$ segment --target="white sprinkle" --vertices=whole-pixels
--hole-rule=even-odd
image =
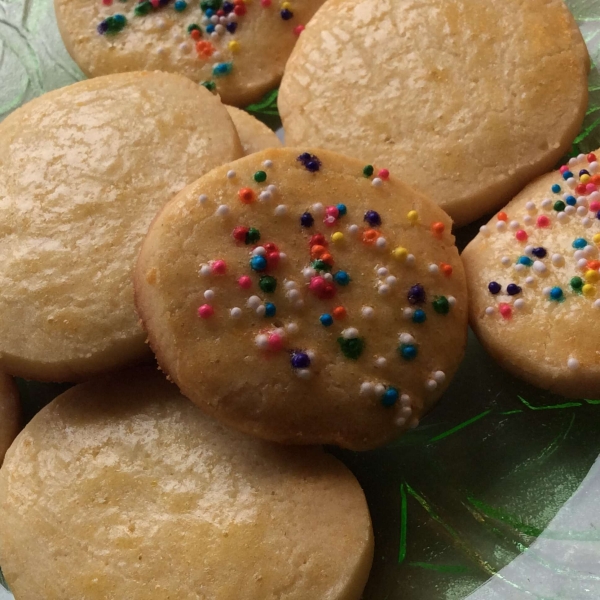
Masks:
[[[572,370],[576,370],[578,369],[580,365],[578,360],[572,357],[568,359],[567,364],[568,368]]]
[[[559,212],[557,215],[557,220],[562,223],[568,220],[568,215],[567,213],[563,211],[564,212]]]
[[[214,291],[209,289],[204,292],[204,298],[209,301],[214,299],[215,295],[215,293]]]
[[[323,212],[324,208],[322,203],[316,203],[312,205],[312,211],[317,215],[321,215]]]
[[[255,311],[257,315],[262,317],[265,316],[266,311],[266,307],[263,305],[261,305],[257,307]]]
[[[552,264],[557,267],[563,265],[564,263],[564,257],[560,254],[556,253],[552,255],[551,260]]]
[[[533,263],[532,267],[535,272],[541,274],[541,273],[545,273],[547,269],[545,264],[542,262],[537,260]]]
[[[551,292],[552,288],[550,287],[544,287],[542,291],[545,296],[549,296]]]
[[[312,376],[310,369],[297,369],[296,372],[297,377],[298,377],[305,380],[310,379]]]
[[[593,305],[595,308],[600,309],[600,299],[597,300],[596,299]]]
[[[405,407],[410,406],[411,400],[410,401],[410,396],[407,394],[402,394],[400,398],[400,401],[401,405]]]
[[[383,267],[381,267],[377,269],[377,274],[378,276],[383,277],[387,276],[389,272],[387,268]]]
[[[498,221],[496,224],[496,228],[498,232],[502,232],[506,230],[507,226],[505,221]]]
[[[386,366],[387,364],[387,359],[383,357],[377,357],[375,360],[375,366],[379,368],[382,368]]]
[[[414,309],[409,308],[405,308],[404,310],[403,308],[403,314],[406,319],[411,319],[414,313]]]
[[[448,296],[447,298],[448,302],[451,307],[454,307],[456,303],[456,298],[453,296]]]
[[[491,316],[495,311],[494,307],[490,306],[488,306],[485,310],[486,315]]]
[[[586,216],[588,212],[588,208],[584,206],[579,206],[577,209],[577,214],[582,217]]]
[[[600,169],[600,164],[596,161],[593,162],[588,165],[588,170],[592,173],[597,173]]]
[[[285,337],[286,333],[285,329],[283,327],[279,327],[274,330],[274,333],[277,334],[282,337]]]
[[[486,225],[482,225],[479,230],[481,234],[485,236],[489,236],[490,232],[488,227]]]
[[[207,276],[211,274],[212,271],[210,266],[208,265],[202,265],[199,270],[199,275],[203,276]]]
[[[584,258],[577,260],[577,266],[579,269],[583,269],[587,267],[587,263],[588,261]]]
[[[588,258],[592,258],[596,253],[596,248],[588,243],[583,249],[584,256]]]
[[[215,26],[215,32],[221,35],[225,32],[225,27],[221,24],[220,23]]]
[[[211,16],[210,20],[212,24],[215,24],[219,22],[219,17],[218,15],[215,15]]]
[[[297,287],[297,283],[293,280],[286,280],[284,283],[284,287],[289,290]]]
[[[586,197],[582,196],[579,196],[576,200],[576,205],[579,206],[588,206],[588,202]],[[593,194],[590,195],[590,200],[593,201],[595,200],[592,198]]]
[[[294,306],[297,309],[302,309],[304,306],[304,300],[300,299],[301,300],[297,300]]]
[[[515,231],[520,228],[519,227],[520,225],[518,221],[514,220],[512,220],[509,224],[509,228],[511,231]]]
[[[399,427],[403,427],[406,423],[406,419],[402,417],[398,417],[395,421],[395,424]]]
[[[357,233],[359,229],[358,225],[354,224],[350,224],[347,229],[350,234],[355,234]]]
[[[374,314],[374,310],[372,307],[368,306],[363,306],[361,310],[361,313],[363,317],[368,319],[372,318]]]
[[[316,357],[316,353],[312,350],[307,350],[306,353],[309,357],[311,361],[314,361]]]
[[[226,16],[221,16],[219,19],[219,23],[226,25],[228,21]]]
[[[279,252],[279,257],[281,263],[287,259],[287,254],[283,252]]]
[[[524,252],[527,256],[531,256],[533,252],[534,246],[532,245],[527,245],[524,250]]]
[[[231,12],[227,17],[228,22],[237,22],[237,15],[233,12]]]
[[[259,195],[259,200],[260,202],[264,202],[268,201],[272,199],[272,194],[267,190],[263,190]]]
[[[208,200],[208,196],[205,194],[201,194],[198,198],[198,202],[201,204],[205,204]]]
[[[305,267],[302,271],[303,276],[308,279],[313,278],[316,274],[316,270],[310,267]]]
[[[399,342],[403,344],[413,344],[415,341],[415,339],[411,334],[407,333],[401,333],[399,336]]]
[[[374,387],[375,394],[378,396],[382,396],[383,395],[385,391],[385,387],[383,384],[379,383],[374,386]]]
[[[397,281],[397,279],[395,276],[391,275],[386,278],[386,283],[391,286],[392,286],[396,285]]]
[[[429,272],[433,274],[437,274],[439,272],[439,268],[437,264],[430,264],[428,267]]]
[[[225,216],[229,214],[229,207],[226,205],[221,205],[217,208],[216,213],[219,216]]]
[[[566,184],[571,188],[575,188],[577,184],[577,182],[574,178],[570,177],[572,178],[567,179]]]
[[[534,277],[530,276],[529,276],[525,279],[525,283],[529,285],[532,285],[535,281]]]
[[[261,299],[258,296],[254,295],[250,297],[249,297],[246,304],[250,308],[254,309],[258,307],[262,303]]]
[[[594,221],[587,217],[583,218],[585,219],[582,219],[581,223],[584,228],[589,228],[592,224],[593,222]]]
[[[583,161],[586,157],[586,155],[582,153],[581,153],[577,156],[577,160],[579,161]]]
[[[360,387],[360,394],[363,395],[371,395],[374,391],[374,385],[370,382],[363,382]]]
[[[353,339],[358,337],[358,331],[356,328],[350,327],[351,328],[344,329],[342,332],[342,337],[345,339]]]
[[[273,166],[273,162],[270,160],[266,160],[262,163],[264,168],[271,168]]]
[[[330,273],[325,273],[322,275],[325,280],[332,281],[333,279],[333,275]]]
[[[434,391],[438,386],[437,382],[435,380],[431,379],[429,379],[426,383],[425,385],[426,389],[430,391]]]
[[[215,39],[219,38],[219,34],[215,31],[213,31],[210,35],[211,38]],[[220,58],[221,53],[218,51],[217,51],[213,53],[213,57],[214,59],[216,54],[217,55],[219,56],[216,58]]]
[[[232,179],[236,177],[236,172],[233,170],[228,170],[227,175],[226,175],[228,179]]]
[[[572,157],[568,162],[569,166],[575,166],[573,165],[577,164],[578,159],[576,157]]]
[[[520,310],[520,309],[524,308],[525,304],[525,300],[521,299],[517,299],[514,303],[515,308]]]
[[[242,313],[242,311],[239,307],[235,307],[230,310],[230,315],[231,317],[236,319],[241,317]]]
[[[536,207],[535,203],[531,201],[528,201],[525,206],[525,208],[529,211],[535,211]]]
[[[405,264],[408,266],[412,266],[415,264],[416,260],[415,256],[412,254],[408,254],[405,260]]]
[[[436,382],[440,384],[442,383],[446,380],[446,376],[444,372],[440,370],[437,371],[433,373],[433,378]]]
[[[517,272],[521,272],[525,270],[526,269],[525,265],[524,265],[520,263],[516,263],[514,267]]]
[[[570,216],[574,214],[577,210],[575,206],[567,205],[564,210],[564,212]]]
[[[507,266],[509,266],[511,263],[512,262],[510,258],[506,256],[505,256],[501,258],[501,261],[502,265]]]
[[[268,336],[264,334],[260,334],[255,337],[255,343],[260,349],[264,349],[268,348]]]
[[[380,237],[376,240],[375,245],[379,248],[385,248],[387,243],[387,242],[386,238],[382,237]]]
[[[266,249],[262,246],[257,246],[256,248],[252,250],[252,255],[255,256],[262,256],[266,255]]]
[[[285,215],[287,211],[287,207],[284,205],[278,205],[275,209],[274,214],[277,216],[281,216]]]
[[[402,408],[400,410],[400,414],[407,418],[411,415],[412,411],[412,408],[409,406],[402,406]]]
[[[164,29],[166,25],[166,23],[164,19],[160,18],[156,21],[156,28],[160,30]]]
[[[156,52],[156,54],[160,55],[164,54],[164,49],[161,47],[157,47]]]
[[[568,193],[564,193],[563,192],[562,197],[565,202],[570,196],[570,194]]]
[[[534,221],[534,218],[530,215],[526,215],[523,220],[525,225],[529,225],[527,226],[533,225]]]
[[[291,289],[286,293],[286,297],[290,299],[291,301],[295,301],[300,298],[301,295],[299,290],[295,289]]]
[[[381,187],[381,186],[383,183],[382,179],[375,177],[372,181],[372,185],[375,187]]]
[[[382,284],[378,286],[378,293],[381,295],[385,295],[389,293],[390,289],[390,287],[386,284]]]
[[[553,205],[552,200],[550,199],[544,199],[541,204],[542,208],[546,209],[546,210],[550,209]]]
[[[186,43],[188,42],[183,42],[179,45],[179,49],[181,53],[186,54],[190,52],[191,48],[190,44]]]
[[[585,255],[583,251],[584,250],[578,249],[574,252],[574,258],[577,260],[584,258]]]

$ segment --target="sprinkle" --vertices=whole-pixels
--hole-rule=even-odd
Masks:
[[[434,391],[438,386],[437,382],[435,380],[431,379],[428,379],[425,385],[426,389],[430,391]]]
[[[416,210],[412,210],[407,213],[407,218],[412,225],[414,225],[418,222],[419,216],[417,211]]]
[[[433,274],[437,274],[439,272],[439,268],[437,264],[430,264],[428,268],[428,271]]]
[[[547,254],[547,252],[545,248],[541,247],[536,247],[531,250],[531,253],[538,258],[544,258]]]
[[[339,243],[343,241],[344,239],[344,234],[341,232],[336,232],[332,234],[331,237],[332,242],[337,243]]]
[[[534,261],[530,258],[526,256],[522,256],[517,259],[517,264],[520,265],[527,267],[531,267],[532,266]]]
[[[374,310],[372,307],[368,306],[363,306],[361,310],[361,314],[363,318],[370,319],[372,318],[374,314]]]
[[[552,255],[551,260],[552,264],[557,267],[563,265],[564,263],[564,257],[560,254],[556,253]]]
[[[450,307],[454,307],[456,304],[456,298],[453,296],[449,296],[447,297]]]
[[[333,315],[335,319],[340,320],[345,318],[347,313],[346,314],[346,309],[342,306],[338,306],[333,309]]]
[[[445,296],[438,296],[433,299],[432,305],[435,312],[444,315],[449,313],[450,307],[448,300]]]
[[[493,281],[488,284],[488,289],[493,295],[498,294],[501,290],[501,285],[497,282]]]
[[[521,297],[520,299],[515,300],[514,305],[515,308],[521,310],[525,305],[525,299],[524,301]]]
[[[262,304],[258,306],[255,311],[258,316],[264,317],[266,314],[266,309],[265,305],[262,305]]]
[[[285,215],[287,211],[287,207],[284,205],[278,205],[275,209],[274,214],[277,216],[281,216]]]
[[[535,211],[536,207],[535,203],[531,201],[528,201],[525,206],[528,211]]]
[[[326,327],[332,326],[333,322],[333,317],[329,314],[326,313],[321,315],[319,319],[321,324]]]
[[[360,388],[360,394],[363,395],[371,395],[374,391],[374,386],[372,383],[368,382],[362,382]]]
[[[207,202],[208,198],[209,197],[205,194],[201,194],[198,198],[198,200],[200,204],[204,204]]]
[[[258,246],[252,250],[252,255],[255,256],[264,256],[268,253],[267,252],[266,248],[263,246]]]
[[[417,284],[410,287],[408,292],[407,297],[409,303],[414,305],[415,304],[421,304],[426,302],[426,295],[425,290],[421,284]]]
[[[342,337],[345,339],[353,339],[358,337],[358,330],[355,328],[347,328],[342,331]]]
[[[382,222],[378,212],[370,210],[365,213],[364,217],[364,221],[368,223],[371,227],[375,227],[380,226]]]
[[[512,220],[509,224],[509,229],[512,231],[516,231],[519,227],[519,222],[515,220]]]
[[[401,343],[399,347],[398,346],[398,351],[401,357],[402,358],[407,361],[411,361],[415,359],[418,354],[418,350],[417,346],[413,344]]]
[[[297,157],[297,161],[301,163],[309,172],[317,172],[321,168],[322,164],[320,160],[314,155],[305,152]],[[291,15],[287,18],[291,18],[292,14],[289,10],[285,9],[284,10]],[[282,10],[282,18],[284,12]]]
[[[507,228],[506,223],[503,221],[498,221],[496,224],[496,228],[498,232],[504,232]]]
[[[217,208],[216,213],[219,216],[225,216],[229,214],[229,207],[226,205],[221,205]]]
[[[528,238],[528,234],[523,230],[518,230],[515,235],[516,239],[519,241],[526,241]]]
[[[381,187],[383,183],[383,180],[377,177],[374,177],[372,181],[372,186],[377,187]]]
[[[564,298],[563,297],[563,292],[561,288],[557,286],[556,287],[552,287],[549,294],[550,299],[555,301],[559,301]]]
[[[233,62],[224,62],[222,63],[218,63],[213,66],[212,72],[213,76],[218,77],[229,75],[233,69]]]
[[[224,260],[216,260],[211,263],[211,269],[212,273],[218,275],[222,275],[226,273],[227,269],[227,268],[226,264]]]
[[[594,296],[596,293],[596,288],[594,285],[587,283],[589,284],[585,284],[582,288],[582,293],[587,297]]]
[[[228,170],[226,175],[228,179],[232,179],[236,177],[236,172],[233,170]]]
[[[561,201],[563,200],[559,200],[555,202],[553,206],[554,211],[559,212],[561,212],[565,210],[566,206],[565,202]]]
[[[506,303],[501,303],[499,306],[499,311],[502,317],[506,320],[510,319],[512,315],[512,309],[510,305]]]
[[[560,185],[556,184],[554,184],[551,189],[553,193],[557,194],[561,192],[561,188]]]
[[[382,237],[378,237],[375,243],[376,247],[381,248],[385,248],[387,244],[387,242],[386,238]]]
[[[351,279],[347,272],[343,271],[337,271],[333,276],[333,278],[337,284],[342,286],[346,286],[350,283]]]
[[[491,316],[493,313],[494,315],[495,310],[493,307],[489,306],[485,309],[485,311],[486,315]]]
[[[553,203],[551,199],[544,199],[541,204],[543,209],[549,210],[552,206]]]
[[[578,360],[572,357],[570,357],[567,362],[567,364],[568,368],[572,370],[576,370],[578,369],[580,365]]]
[[[579,249],[583,248],[587,245],[587,241],[583,238],[578,238],[573,241],[572,246],[574,248]]]
[[[416,309],[418,310],[415,310],[412,316],[412,321],[415,323],[422,323],[426,321],[426,312],[420,309]]]
[[[395,388],[390,386],[382,395],[381,400],[382,405],[389,408],[395,405],[399,397],[399,391]]]
[[[212,290],[206,290],[203,295],[206,300],[210,301],[210,300],[214,299],[215,296],[215,292]]]
[[[207,276],[211,274],[212,272],[212,270],[210,266],[208,265],[202,265],[199,270],[199,275],[203,276]]]
[[[541,228],[545,228],[550,226],[550,220],[548,216],[544,215],[538,215],[536,223],[537,227]]]
[[[489,236],[490,232],[488,227],[486,225],[482,225],[479,230],[481,234],[485,236]]]
[[[433,222],[431,226],[431,230],[434,235],[438,237],[442,235],[445,229],[445,225],[441,222]]]
[[[270,191],[266,190],[264,190],[259,194],[259,198],[258,196],[260,202],[264,202],[268,201],[272,199],[272,195]]]
[[[343,337],[339,337],[337,340],[341,350],[345,357],[353,360],[357,360],[363,352],[365,344],[363,338],[357,338],[347,339]]]
[[[500,211],[497,216],[498,221],[502,221],[506,222],[508,218],[506,212],[502,211]]]
[[[348,226],[348,232],[353,235],[357,233],[359,229],[358,225],[354,224]]]
[[[415,312],[414,309],[409,308],[405,308],[404,310],[403,308],[403,313],[404,317],[408,319],[412,319],[414,312]]]
[[[386,283],[391,286],[392,286],[396,285],[397,281],[397,279],[395,276],[391,275],[386,278]]]
[[[240,318],[242,314],[242,310],[238,307],[235,307],[230,310],[230,316],[235,319],[236,319]]]
[[[397,260],[402,261],[406,260],[407,255],[408,257],[408,252],[405,248],[398,246],[392,252],[393,257]]]
[[[386,366],[387,364],[387,359],[383,357],[376,357],[374,362],[376,367],[378,368],[382,368]]]
[[[501,258],[501,263],[505,266],[506,266],[510,265],[512,261],[511,260],[509,257],[505,256]]]
[[[540,274],[545,273],[547,269],[545,264],[543,262],[539,261],[536,260],[533,264],[533,269],[536,273]]]
[[[516,284],[512,283],[507,286],[507,293],[512,296],[521,293],[522,289],[521,287]]]
[[[415,256],[412,254],[408,254],[405,261],[408,266],[412,266],[415,264],[416,260]]]
[[[415,339],[411,334],[407,333],[401,333],[399,336],[399,340],[401,344],[413,344],[415,343]]]
[[[255,271],[259,272],[264,271],[267,267],[267,260],[262,256],[253,256],[250,261],[250,267]]]
[[[277,285],[277,279],[271,276],[262,276],[259,281],[259,286],[262,291],[266,293],[274,293],[276,289]]]
[[[294,350],[291,354],[290,361],[292,368],[297,369],[305,369],[311,366],[311,361],[309,355],[305,352]]]
[[[207,319],[211,317],[214,313],[214,311],[213,307],[207,304],[203,304],[205,305],[201,305],[198,309],[198,316],[203,319]]]
[[[255,336],[255,344],[261,349],[267,349],[269,346],[269,339],[267,335],[263,334],[258,334],[260,335]]]
[[[441,384],[445,382],[446,378],[446,376],[444,372],[440,370],[433,372],[433,378],[437,383]]]

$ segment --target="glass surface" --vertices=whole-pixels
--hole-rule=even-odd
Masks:
[[[595,463],[600,451],[600,399],[570,401],[536,389],[508,375],[488,357],[474,337],[470,336],[466,359],[457,376],[435,410],[423,420],[421,426],[387,447],[369,453],[354,453],[331,449],[352,469],[364,487],[372,513],[376,542],[374,566],[363,600],[559,600],[600,599],[600,462]],[[0,0],[0,119],[31,98],[84,78],[65,50],[56,27],[51,0]],[[580,25],[594,64],[590,77],[590,107],[581,133],[575,141],[572,154],[600,148],[600,2],[596,0],[569,0],[568,4]],[[68,386],[19,382],[28,418]],[[275,92],[247,109],[274,128],[279,125]],[[461,248],[476,233],[479,223],[457,232]],[[0,588],[0,600],[12,597]]]

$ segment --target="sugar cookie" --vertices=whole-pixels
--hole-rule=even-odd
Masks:
[[[285,64],[304,26],[324,0],[292,0],[280,2],[269,0],[203,0],[193,3],[188,0],[117,0],[54,0],[57,21],[65,46],[75,61],[89,77],[127,71],[156,70],[179,73],[218,92],[225,103],[244,106],[258,100],[267,92],[277,87],[283,73]]]
[[[245,111],[231,106],[226,106],[227,110],[236,128],[244,151],[244,155],[248,155],[267,148],[281,147],[281,143],[276,134],[266,125]]]
[[[156,219],[142,247],[135,275],[136,304],[160,364],[186,395],[211,414],[233,427],[264,438],[287,443],[332,443],[358,450],[387,442],[412,425],[434,404],[452,377],[462,357],[466,340],[466,284],[447,216],[434,203],[405,186],[384,168],[377,168],[328,152],[283,148],[263,151],[212,171],[174,198]]]
[[[28,424],[10,450],[0,474],[0,561],[7,581],[19,600],[46,600],[123,598],[129,600],[209,598],[213,600],[307,600],[359,600],[368,576],[373,552],[371,522],[364,495],[356,479],[338,460],[317,448],[295,449],[261,442],[225,428],[205,416],[157,372],[137,371],[75,386],[46,407]]]
[[[587,108],[589,57],[578,26],[562,0],[510,0],[500,1],[458,0],[330,0],[320,10],[301,37],[286,66],[278,100],[288,145],[315,145],[387,165],[390,170],[437,201],[458,225],[463,225],[499,207],[535,177],[554,167],[578,133]]]
[[[8,449],[17,435],[19,430],[21,412],[18,391],[11,377],[0,372],[0,464],[1,466],[5,454]]]
[[[20,108],[0,124],[0,308],[0,365],[9,373],[37,380],[77,380],[145,355],[144,337],[134,311],[131,272],[141,241],[156,213],[173,195],[213,167],[243,155],[238,136],[224,106],[212,94],[181,76],[162,73],[130,73],[81,82],[45,95]]]
[[[600,334],[600,169],[597,158],[600,152],[574,158],[559,171],[543,176],[527,187],[486,225],[464,251],[463,256],[469,287],[471,324],[483,345],[508,370],[536,385],[567,396],[597,398],[600,394],[600,356],[598,352],[598,338]]]

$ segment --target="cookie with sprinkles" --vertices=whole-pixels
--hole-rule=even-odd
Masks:
[[[215,166],[242,156],[242,149],[232,121],[219,99],[180,75],[155,72],[119,74],[85,81],[45,94],[18,109],[0,124],[0,319],[0,367],[11,374],[36,380],[75,381],[148,356],[134,307],[131,274],[140,245],[154,216],[175,194]]]
[[[371,166],[327,151],[286,148],[262,151],[212,171],[176,196],[157,217],[142,247],[135,273],[136,305],[161,367],[195,403],[226,424],[260,437],[289,444],[329,443],[360,450],[381,445],[417,423],[442,394],[461,360],[466,342],[466,284],[447,215],[427,198],[407,187],[383,166]]]
[[[238,108],[227,106],[227,111],[235,126],[243,148],[244,156],[269,148],[281,147],[281,142],[277,136],[270,128],[247,112]]]
[[[507,370],[540,387],[571,397],[598,397],[600,393],[600,360],[598,350],[600,330],[600,177],[599,152],[574,157],[558,171],[545,175],[528,186],[486,225],[464,251],[463,258],[468,281],[471,324],[483,345]]]
[[[555,167],[579,131],[587,108],[589,57],[578,26],[562,0],[329,0],[318,12],[301,37],[287,64],[279,93],[278,103],[288,145],[311,145],[386,164],[394,174],[422,190],[443,207],[457,225],[464,225],[502,206],[534,178]]]
[[[304,27],[324,0],[55,0],[54,4],[59,28],[67,50],[86,75],[91,77],[127,71],[156,70],[179,73],[219,94],[225,103],[242,107],[256,101],[279,84],[285,64]]]

